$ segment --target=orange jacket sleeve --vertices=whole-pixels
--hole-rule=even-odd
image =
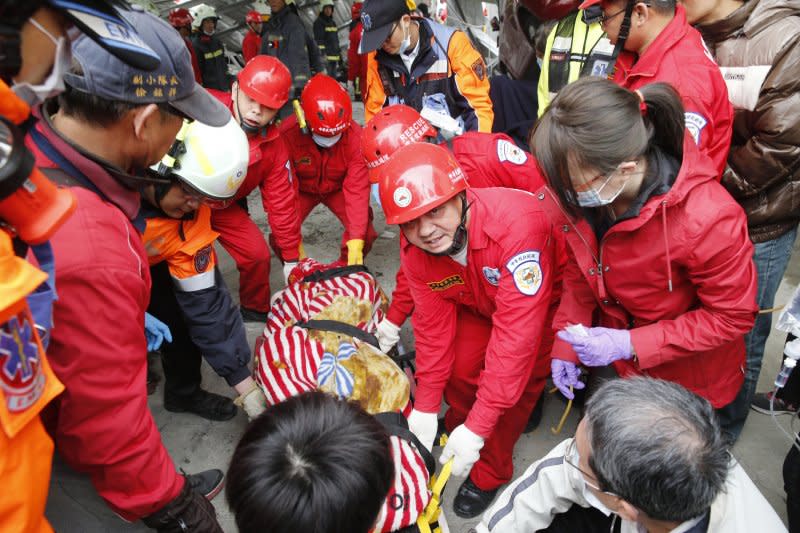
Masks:
[[[478,131],[491,133],[494,117],[491,99],[489,93],[490,86],[486,66],[480,53],[474,48],[466,35],[460,31],[456,31],[450,40],[448,48],[448,53],[458,89],[474,110],[478,118],[479,126]]]

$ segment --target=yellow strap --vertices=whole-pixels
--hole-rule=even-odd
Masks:
[[[551,432],[556,435],[561,432],[571,409],[573,400],[569,399],[567,403],[566,407],[558,424],[556,427],[551,427]],[[555,386],[549,391],[551,394],[558,390]],[[573,392],[573,388],[574,387],[570,386],[570,391]]]
[[[451,474],[453,459],[450,459],[442,468],[438,475],[433,475],[430,479],[431,498],[424,510],[419,516],[416,523],[421,533],[434,533],[441,530],[437,527],[433,532],[430,525],[437,523],[441,513],[441,495]]]

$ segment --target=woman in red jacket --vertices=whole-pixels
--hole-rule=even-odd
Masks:
[[[755,316],[756,278],[744,212],[716,180],[717,171],[709,158],[701,154],[684,129],[684,111],[678,95],[668,84],[652,84],[634,92],[599,78],[586,78],[569,85],[557,97],[532,132],[531,146],[559,201],[549,202],[554,213],[560,209],[570,257],[564,276],[564,291],[553,326],[560,331],[553,349],[552,375],[555,383],[565,396],[572,397],[570,387],[582,388],[576,363],[592,367],[612,364],[621,377],[643,374],[677,382],[709,400],[727,422],[724,407],[733,400],[743,381],[744,336],[752,327]]]

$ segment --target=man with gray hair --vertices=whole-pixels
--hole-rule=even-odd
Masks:
[[[477,528],[478,532],[527,533],[535,531],[560,532],[672,532],[695,533],[777,532],[786,531],[780,519],[743,470],[731,456],[712,407],[707,401],[675,383],[642,377],[609,381],[603,384],[587,404],[585,417],[579,424],[574,438],[563,441],[509,486],[486,513]]]

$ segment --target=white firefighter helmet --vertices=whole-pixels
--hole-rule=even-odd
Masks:
[[[246,135],[232,116],[230,121],[222,127],[212,127],[197,121],[190,122],[186,121],[176,137],[175,143],[162,161],[150,167],[161,175],[176,178],[186,185],[212,207],[223,207],[225,202],[233,198],[244,180],[249,162],[249,147]]]
[[[190,12],[194,20],[192,24],[193,29],[199,29],[204,19],[209,18],[219,19],[219,18],[214,7],[204,4],[199,4],[190,9]]]
[[[332,0],[320,0],[319,5],[321,11],[324,7],[329,6],[334,7],[334,1]]]
[[[263,19],[263,15],[271,16],[271,9],[269,5],[265,1],[261,1],[257,0],[252,3],[252,9],[257,12],[261,14]]]

